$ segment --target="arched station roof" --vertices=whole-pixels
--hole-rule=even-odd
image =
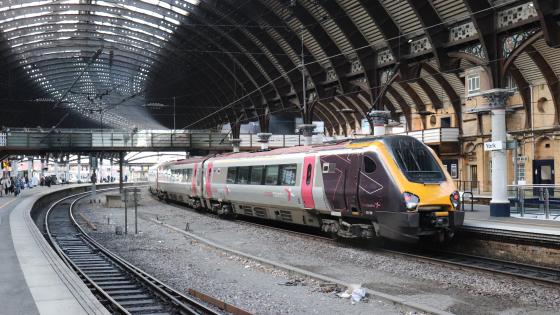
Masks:
[[[46,124],[107,125],[119,127],[174,127],[202,128],[215,126],[221,123],[259,120],[265,129],[268,115],[282,111],[303,115],[306,121],[323,120],[329,133],[343,133],[356,128],[372,109],[390,110],[392,118],[410,125],[415,116],[439,111],[454,114],[459,128],[465,96],[463,71],[467,68],[479,65],[488,72],[492,87],[506,87],[511,76],[526,101],[528,86],[541,79],[549,85],[557,109],[560,101],[560,58],[556,50],[560,42],[560,29],[557,22],[560,11],[560,1],[541,0],[177,0],[0,0],[1,63],[0,106],[1,113],[17,113],[4,120],[5,125],[36,124],[38,119],[30,119],[40,109]]]

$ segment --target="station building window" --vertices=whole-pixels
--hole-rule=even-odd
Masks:
[[[478,74],[472,74],[467,76],[467,90],[469,95],[471,95],[475,93],[480,92],[480,74],[476,73]]]
[[[518,181],[526,181],[525,163],[525,161],[518,161],[517,168]]]

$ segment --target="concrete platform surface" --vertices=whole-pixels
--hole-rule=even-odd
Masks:
[[[474,211],[470,212],[470,205],[465,204],[465,221],[463,225],[473,227],[497,229],[530,233],[553,235],[560,235],[560,221],[556,220],[545,220],[514,217],[491,217],[489,207],[488,205],[474,205]]]
[[[30,211],[34,203],[41,197],[49,193],[78,185],[63,185],[65,186],[39,187],[23,190],[19,197],[0,197],[0,314],[21,314],[30,315],[39,314],[43,315],[58,314],[109,314],[107,310],[102,306],[87,287],[73,271],[69,269],[51,248],[35,225],[30,216]]]

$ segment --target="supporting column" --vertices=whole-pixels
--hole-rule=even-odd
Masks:
[[[369,115],[372,119],[371,120],[373,124],[372,128],[373,130],[373,135],[376,136],[382,136],[386,135],[386,128],[388,121],[390,113],[389,111],[375,110],[369,111]]]
[[[55,174],[57,181],[60,181],[59,168],[59,161],[57,157],[55,157],[54,160],[54,168]]]
[[[18,176],[18,167],[20,160],[14,160],[12,164],[12,171],[13,175],[11,175],[15,178],[19,177]]]
[[[233,149],[233,152],[236,153],[240,152],[240,149],[241,139],[233,139],[229,140],[231,141]]]
[[[124,156],[124,152],[119,152],[119,189],[122,196],[123,190],[123,168]]]
[[[506,126],[506,112],[505,103],[507,98],[513,94],[510,90],[504,89],[493,89],[480,93],[489,103],[489,109],[491,110],[492,142],[497,144],[498,149],[492,151],[492,168],[491,172],[492,178],[492,198],[490,204],[490,216],[499,217],[510,217],[510,204],[507,193],[507,164],[506,143],[507,139]]]
[[[304,144],[305,146],[309,146],[312,145],[312,140],[313,132],[316,126],[313,124],[303,124],[299,126],[304,138]]]
[[[33,157],[28,157],[28,172],[27,176],[29,187],[30,188],[32,187],[33,171]]]
[[[269,150],[269,140],[272,135],[271,133],[258,133],[257,135],[259,139],[259,141],[258,141],[261,145],[261,151],[265,151]]]

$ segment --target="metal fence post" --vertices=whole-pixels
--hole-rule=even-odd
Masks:
[[[549,200],[550,195],[549,190],[548,188],[544,188],[544,194],[545,202],[544,206],[545,218],[548,219],[550,218],[550,198]]]
[[[525,200],[524,196],[525,192],[523,188],[524,187],[519,187],[519,196],[521,209],[520,210],[520,216],[523,217],[524,217],[525,211]]]
[[[135,218],[135,234],[138,234],[138,216],[137,207],[138,203],[137,194],[137,188],[133,188],[134,190],[134,200]]]
[[[128,199],[127,197],[128,193],[127,189],[124,189],[123,194],[124,192],[124,198],[125,216],[125,235],[127,235],[128,231],[128,212],[127,205]]]

